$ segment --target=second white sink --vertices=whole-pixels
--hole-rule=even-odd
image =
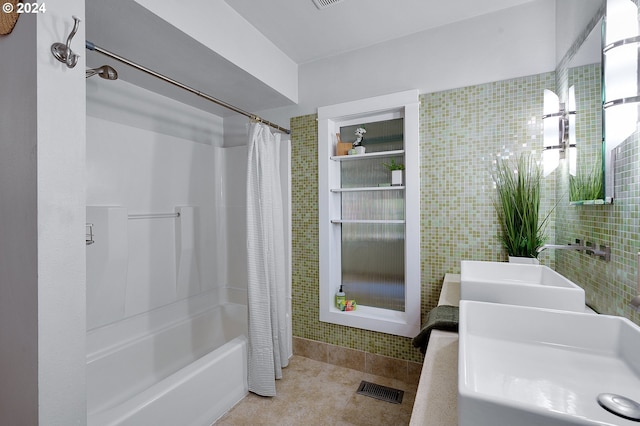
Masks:
[[[461,300],[469,300],[564,310],[578,312],[585,312],[585,294],[582,288],[546,266],[500,262],[470,261],[463,260],[461,264]]]
[[[626,318],[472,301],[460,301],[458,401],[459,425],[464,426],[484,426],[507,425],[529,426],[604,425],[637,425],[639,423],[619,416],[602,407],[598,399],[602,395],[618,395],[640,403],[640,328]],[[621,409],[629,408],[627,404],[622,404]]]

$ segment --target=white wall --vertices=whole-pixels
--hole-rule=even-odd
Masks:
[[[184,7],[182,0],[167,0],[160,2],[153,0],[134,0],[138,3],[242,69],[294,102],[298,101],[298,66],[277,47],[223,0],[212,0],[193,2],[191,8]],[[277,25],[286,25],[286,23],[273,23]]]
[[[37,299],[38,295],[37,238],[37,127],[25,119],[30,115],[35,117],[37,105],[36,74],[36,18],[28,15],[21,18],[10,36],[0,37],[0,54],[15,59],[10,61],[0,61],[0,75],[11,76],[0,79],[0,91],[3,95],[0,101],[0,316],[0,375],[3,379],[0,383],[0,424],[37,424],[38,418],[38,360]]]
[[[305,102],[308,98],[320,105],[409,89],[419,89],[422,94],[549,71],[555,68],[554,57],[555,1],[546,0],[531,3],[445,26],[317,62],[301,68],[300,98]]]
[[[455,88],[553,71],[555,67],[555,0],[537,0],[530,3],[430,30],[355,51],[301,65],[299,76],[299,105],[257,112],[265,118],[277,122],[285,122],[290,117],[314,113],[318,107],[416,88],[422,93],[429,93]]]
[[[241,115],[237,114],[224,118],[224,147],[246,146],[248,142],[249,119]],[[289,117],[286,117],[286,120],[281,122],[287,124],[282,127],[288,127],[288,124]]]
[[[89,328],[134,315],[220,286],[224,267],[219,248],[220,214],[222,196],[221,179],[223,173],[220,148],[222,144],[222,119],[119,80],[109,81],[95,78],[87,80],[87,206],[123,206],[128,214],[157,213],[173,213],[178,206],[194,206],[195,212],[193,230],[195,257],[194,272],[186,284],[177,279],[180,260],[178,237],[186,219],[140,219],[120,222],[119,228],[111,228],[108,236],[126,239],[126,260],[109,265],[123,269],[126,284],[114,291],[116,283],[102,282],[99,278],[105,275],[105,264],[91,257],[106,237],[103,222],[95,224],[96,245],[87,247],[88,260],[92,266],[87,272]],[[104,296],[92,297],[97,294],[93,286],[102,286],[109,291],[108,302],[121,306],[98,319],[91,316],[96,312],[92,303],[103,305],[108,301]]]
[[[76,69],[68,69],[51,56],[50,47],[53,42],[65,40],[72,26],[72,16],[84,17],[84,1],[70,0],[49,6],[44,14],[21,16],[12,34],[0,37],[0,54],[5,59],[0,62],[0,157],[0,348],[0,424],[80,425],[86,423],[85,372],[85,300],[84,280],[85,266],[83,234],[84,230],[85,91],[83,75],[84,61],[81,56]],[[83,51],[84,29],[82,25],[71,48]]]
[[[223,195],[225,216],[224,227],[225,254],[227,267],[226,285],[230,287],[247,290],[247,248],[246,213],[247,205],[246,201],[247,149],[246,145],[222,149],[224,153]],[[245,135],[245,145],[247,137]]]

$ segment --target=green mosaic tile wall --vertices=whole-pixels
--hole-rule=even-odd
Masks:
[[[506,256],[496,235],[498,227],[491,199],[494,190],[489,171],[495,156],[533,150],[539,153],[542,146],[541,125],[543,89],[556,87],[554,72],[533,76],[422,95],[420,117],[421,198],[421,234],[422,306],[423,315],[436,305],[445,273],[459,273],[459,262],[464,259],[505,260]],[[318,300],[318,243],[317,124],[315,114],[291,118],[292,151],[293,283],[293,335],[405,360],[421,362],[423,357],[407,338],[320,322]],[[553,175],[545,181],[543,211],[549,211],[555,203],[555,182]],[[548,228],[550,242],[555,239],[553,221]],[[542,263],[552,264],[551,253],[542,257]]]
[[[570,206],[563,202],[556,210],[557,230],[557,243],[564,244],[581,239],[611,247],[611,261],[606,262],[578,252],[560,251],[556,253],[556,270],[585,289],[587,303],[600,313],[626,317],[640,325],[640,314],[628,307],[628,303],[637,293],[638,268],[637,255],[640,248],[640,136],[636,133],[618,147],[615,175],[615,199],[613,205],[578,205]],[[587,93],[598,94],[600,89],[599,66],[585,67],[581,70],[568,69],[567,65],[592,27],[604,14],[603,6],[583,32],[583,37],[579,38],[558,67],[557,80],[557,92],[565,103],[569,85],[574,83],[573,77],[578,73],[577,83],[585,83]],[[585,156],[594,155],[594,162],[599,162],[601,133],[599,118],[593,117],[591,135],[582,141],[592,140]],[[557,195],[568,192],[568,165],[564,164],[557,178]]]
[[[498,237],[499,231],[493,201],[495,189],[489,173],[496,157],[521,152],[534,151],[540,154],[543,143],[541,134],[543,90],[555,87],[555,73],[543,74],[423,95],[420,122],[421,146],[421,196],[422,311],[426,312],[436,305],[444,273],[459,273],[461,260],[490,260],[501,261],[507,258]],[[551,174],[543,183],[542,213],[546,214],[555,203],[555,181]],[[553,214],[546,230],[550,242],[554,240]],[[541,262],[551,265],[554,258],[545,252],[541,257]]]
[[[628,307],[628,303],[637,293],[637,254],[640,250],[640,136],[635,134],[622,144],[618,149],[615,174],[615,199],[612,205],[594,205],[562,206],[557,213],[558,226],[557,230],[558,244],[573,241],[578,238],[611,247],[611,261],[607,262],[576,252],[558,252],[556,270],[563,275],[585,288],[587,303],[600,313],[624,316],[640,325],[640,315]],[[564,177],[559,179],[558,190],[565,191],[567,170],[563,170]]]

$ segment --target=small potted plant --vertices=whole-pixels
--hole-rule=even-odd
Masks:
[[[364,140],[364,134],[366,133],[366,129],[360,127],[355,130],[356,139],[353,143],[353,149],[355,150],[356,154],[364,154],[366,149],[362,144]]]
[[[405,169],[404,164],[397,163],[393,157],[389,163],[383,163],[384,167],[391,171],[391,185],[394,186],[403,185],[403,170]]]

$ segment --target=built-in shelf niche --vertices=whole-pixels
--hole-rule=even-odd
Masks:
[[[420,201],[418,91],[407,91],[399,93],[324,107],[318,109],[319,165],[320,313],[318,318],[322,321],[413,338],[420,330]],[[403,297],[396,306],[384,308],[369,305],[356,297],[357,307],[355,311],[341,312],[335,305],[335,294],[346,275],[350,275],[349,267],[362,269],[362,265],[342,264],[345,259],[354,259],[354,250],[349,238],[343,238],[344,233],[352,236],[362,230],[361,249],[355,256],[367,256],[369,245],[382,244],[378,250],[387,250],[385,256],[392,257],[401,268]],[[380,136],[365,134],[364,146],[368,145],[366,154],[352,155],[336,155],[337,134],[341,134],[342,143],[359,126],[365,123],[384,125],[388,122],[391,128],[401,126],[398,134]],[[383,162],[392,158],[405,165],[403,185],[390,186],[390,173],[383,168]],[[353,169],[368,168],[374,171],[371,177],[353,178]],[[377,268],[376,262],[370,262],[372,268]],[[362,203],[362,208],[358,209],[358,203]],[[351,298],[347,291],[347,299]]]

